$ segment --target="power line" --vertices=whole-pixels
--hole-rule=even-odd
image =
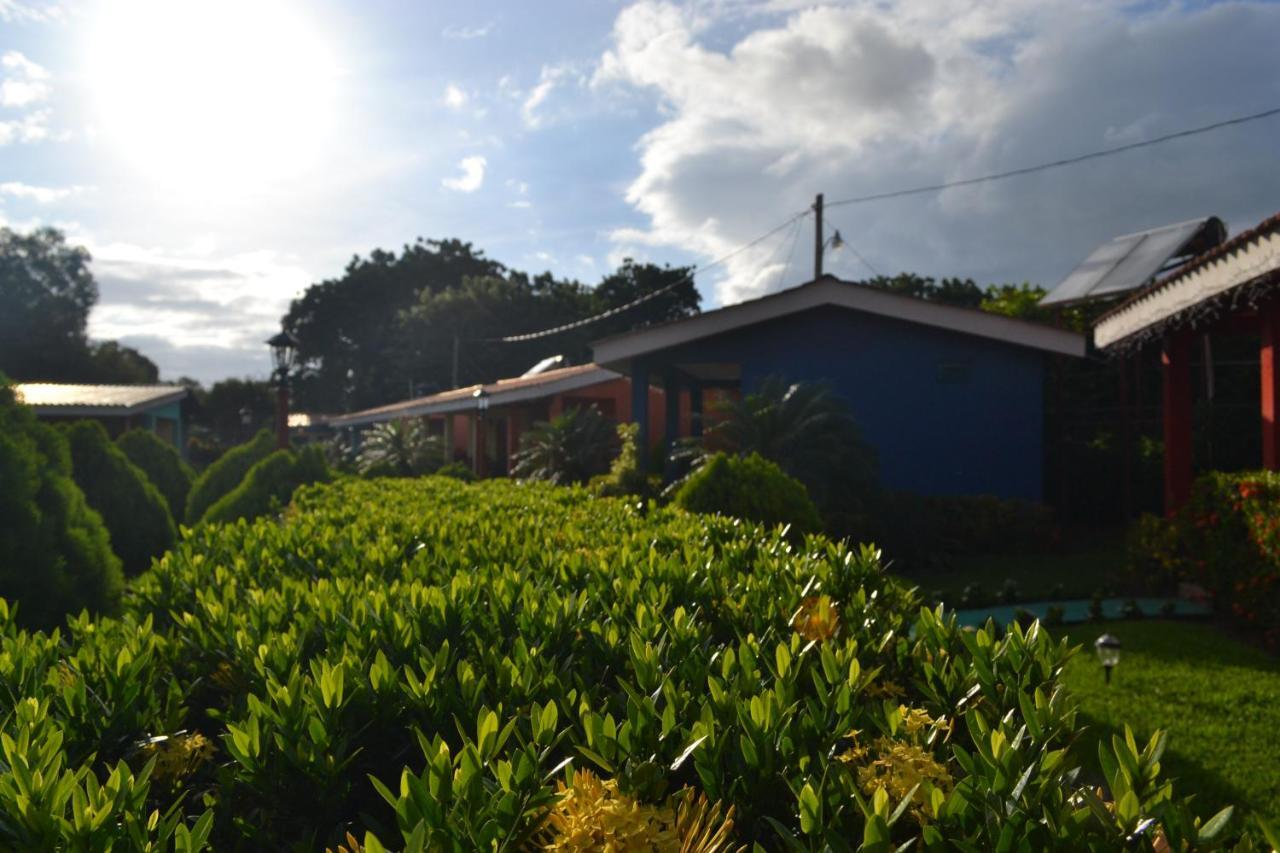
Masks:
[[[791,240],[791,244],[787,254],[787,260],[778,281],[779,286],[784,283],[792,261],[794,256],[795,249],[801,229],[801,221],[803,217],[797,217],[795,221]]]
[[[541,331],[495,338],[472,339],[480,342],[490,342],[513,343],[543,338],[585,326],[598,321],[614,316],[666,293],[685,283],[693,281],[694,274],[704,272],[725,262],[760,243],[801,219],[808,214],[807,210],[793,215],[781,224],[749,242],[742,245],[725,255],[701,267],[695,267],[689,274],[670,284],[642,296],[630,302],[589,317]]]
[[[879,276],[882,274],[861,254],[860,254],[844,234],[841,234],[839,228],[833,228],[833,234],[839,234],[841,239],[841,243],[843,247],[848,249],[854,256],[859,261],[875,276]]]
[[[1211,132],[1223,128],[1247,123],[1280,114],[1280,106],[1253,114],[1230,119],[1153,138],[1041,164],[978,177],[868,195],[828,202],[827,207],[857,204],[940,191],[952,188],[972,185],[1040,172],[1102,158],[1179,139]]]

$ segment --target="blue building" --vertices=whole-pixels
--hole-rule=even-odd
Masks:
[[[631,376],[633,391],[660,382],[669,400],[688,389],[694,424],[700,423],[702,390],[715,387],[748,394],[763,378],[775,373],[790,381],[823,381],[847,402],[866,440],[879,452],[882,482],[889,488],[924,494],[982,494],[1042,500],[1045,444],[1044,386],[1047,359],[1057,356],[1083,357],[1085,338],[1072,332],[976,310],[938,304],[825,277],[794,288],[685,319],[604,339],[593,344],[596,364]],[[636,393],[631,418],[641,424],[644,447],[648,395]],[[666,412],[666,440],[675,438],[679,414],[673,407]]]

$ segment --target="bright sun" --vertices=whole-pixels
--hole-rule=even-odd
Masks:
[[[87,55],[99,129],[151,178],[187,188],[230,189],[293,176],[314,164],[332,130],[336,73],[334,58],[301,8],[269,0],[113,0],[100,10]]]

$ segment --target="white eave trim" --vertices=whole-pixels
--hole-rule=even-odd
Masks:
[[[505,390],[500,384],[471,386],[475,389],[483,387],[488,391],[490,409],[546,397],[595,385],[621,378],[620,374],[603,368],[598,368],[551,382],[527,385]],[[424,397],[420,403],[393,409],[374,409],[330,418],[328,425],[337,428],[360,426],[415,417],[455,413],[468,413],[476,410],[476,401],[470,394],[464,394],[441,401]]]
[[[81,404],[56,405],[24,404],[37,415],[50,416],[83,417],[131,417],[182,400],[187,394],[186,389],[180,389],[175,393],[132,405],[103,405]]]
[[[632,358],[815,308],[835,306],[1059,354],[1080,357],[1085,355],[1085,338],[1077,333],[999,315],[920,300],[828,278],[775,294],[706,313],[658,327],[599,341],[592,345],[596,363],[626,371]]]
[[[1146,296],[1139,298],[1098,323],[1094,330],[1094,342],[1099,349],[1106,348],[1153,325],[1160,323],[1196,305],[1280,268],[1280,233],[1273,232],[1259,237],[1241,247],[1192,270]]]

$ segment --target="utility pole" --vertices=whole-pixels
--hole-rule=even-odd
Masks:
[[[815,215],[815,242],[814,279],[822,278],[823,272],[823,193],[818,193],[813,208]]]
[[[458,336],[454,335],[453,339],[452,356],[451,387],[454,389],[458,388],[459,349],[460,341]]]

